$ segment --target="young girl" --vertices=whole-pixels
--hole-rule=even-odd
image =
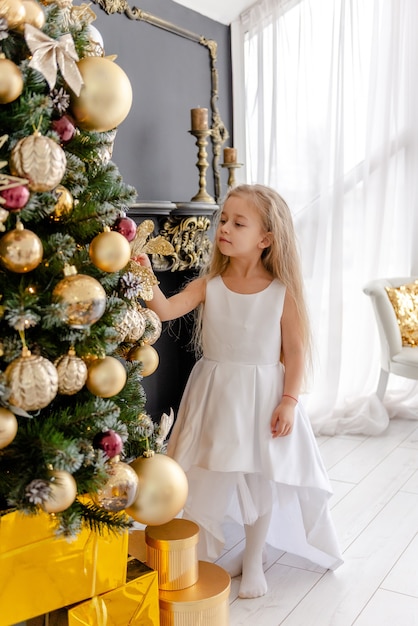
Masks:
[[[309,325],[304,301],[302,280],[291,214],[285,202],[273,189],[259,185],[241,185],[230,190],[225,199],[216,232],[211,262],[205,274],[191,282],[179,293],[167,299],[157,286],[148,305],[163,321],[174,319],[200,307],[200,333],[203,355],[191,372],[168,444],[168,454],[182,466],[188,477],[190,491],[183,515],[200,525],[199,557],[213,560],[220,556],[224,543],[222,524],[229,517],[244,525],[246,541],[242,560],[231,565],[231,575],[242,573],[239,595],[243,598],[259,597],[267,592],[267,585],[263,570],[263,549],[266,541],[275,547],[306,558],[326,568],[335,569],[343,562],[329,511],[328,500],[332,492],[308,418],[298,399],[304,377],[306,356],[309,352]],[[145,254],[136,258],[142,265],[151,265]]]

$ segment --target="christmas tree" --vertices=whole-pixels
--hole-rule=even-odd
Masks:
[[[1,0],[0,7],[0,374],[0,512],[17,511],[33,514],[43,511],[55,514],[57,534],[74,535],[85,525],[94,530],[123,530],[131,525],[125,510],[134,497],[137,475],[128,463],[140,456],[147,447],[161,452],[165,436],[145,412],[145,397],[141,384],[142,376],[153,372],[159,362],[152,344],[162,328],[157,317],[142,305],[149,296],[154,276],[132,260],[132,249],[162,252],[151,236],[152,224],[146,222],[138,226],[126,213],[137,192],[125,183],[111,157],[116,127],[127,117],[133,94],[126,74],[105,52],[91,21],[96,17],[87,5],[73,6],[71,0],[39,3],[35,0]]]

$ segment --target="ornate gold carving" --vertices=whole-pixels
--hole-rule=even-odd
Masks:
[[[194,269],[200,269],[209,259],[212,244],[207,235],[211,222],[209,218],[204,216],[193,216],[185,218],[174,217],[170,216],[163,224],[159,234],[172,244],[174,251],[172,255],[161,256],[159,255],[153,255],[153,266],[156,271],[178,271]]]
[[[94,0],[94,2],[100,6],[107,14],[112,14],[117,12],[122,13],[129,9],[128,3],[124,0]]]

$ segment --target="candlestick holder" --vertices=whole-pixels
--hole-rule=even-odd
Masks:
[[[209,165],[207,158],[207,153],[206,149],[207,143],[207,137],[211,135],[211,129],[205,129],[203,130],[190,130],[189,133],[196,137],[196,144],[198,148],[198,160],[196,164],[199,171],[199,192],[190,200],[193,202],[199,202],[215,204],[215,199],[206,191],[206,172]]]
[[[235,176],[235,169],[242,167],[243,165],[242,163],[232,162],[221,163],[221,167],[226,168],[228,168],[228,182],[227,180],[228,189],[233,187],[236,185]]]

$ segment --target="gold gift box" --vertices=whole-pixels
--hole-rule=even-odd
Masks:
[[[107,533],[102,536],[88,530],[82,530],[75,540],[68,540],[54,535],[54,526],[50,516],[44,513],[32,516],[14,512],[0,517],[0,626],[8,626],[77,602],[118,587],[125,582],[128,540],[127,532],[117,535]]]
[[[128,562],[127,583],[119,588],[71,608],[68,612],[68,626],[160,626],[158,578],[157,572],[151,570],[145,566],[145,573],[140,567],[135,571],[136,566],[141,565],[135,558]]]
[[[145,530],[146,554],[146,563],[153,569],[158,571],[159,588],[163,590],[177,590],[186,588],[196,583],[198,576],[197,546],[199,535],[199,526],[192,521],[176,518],[165,524],[158,526],[147,526]]]
[[[199,571],[198,581],[193,585],[185,589],[176,591],[166,591],[160,590],[160,626],[209,626],[229,626],[229,599],[231,578],[228,573],[218,565],[203,561],[198,561]]]

